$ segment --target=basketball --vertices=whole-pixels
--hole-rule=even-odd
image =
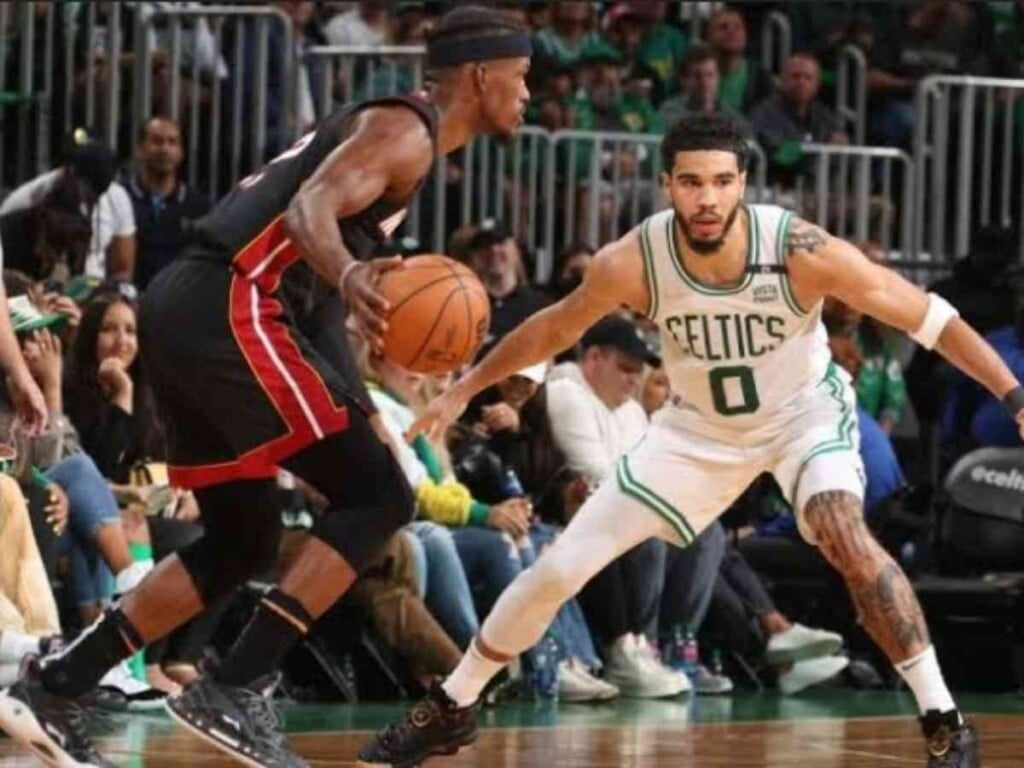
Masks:
[[[427,254],[406,259],[403,267],[384,273],[377,289],[391,304],[383,353],[388,359],[407,370],[427,374],[445,373],[471,361],[486,336],[490,322],[490,303],[488,295],[476,275],[466,266],[443,255]]]

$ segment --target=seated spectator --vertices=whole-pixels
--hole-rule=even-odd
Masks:
[[[558,367],[558,376],[548,382],[548,416],[556,444],[566,456],[568,467],[583,476],[591,488],[612,477],[617,460],[645,434],[648,420],[641,405],[633,398],[645,363],[659,363],[629,321],[610,317],[593,326],[582,338],[583,357],[580,363],[565,363]],[[671,697],[691,688],[688,678],[664,666],[652,645],[658,634],[657,620],[666,567],[666,543],[652,538],[636,547],[598,573],[578,595],[592,631],[605,648],[606,676],[626,695],[647,698]],[[713,586],[713,573],[705,578],[708,594]]]
[[[471,240],[467,248],[470,266],[481,280],[489,295],[492,305],[491,324],[484,344],[492,344],[548,303],[544,295],[529,283],[522,259],[522,251],[516,239],[499,224],[488,227],[481,227]]]
[[[529,538],[538,554],[551,544],[582,503],[588,491],[585,479],[568,469],[564,455],[559,451],[551,431],[544,380],[547,366],[541,363],[514,375],[483,392],[470,403],[463,418],[463,424],[469,426],[469,434],[455,450],[457,471],[482,499],[499,498],[511,492],[525,493],[538,517],[529,526]],[[616,697],[619,692],[615,686],[594,677],[593,673],[600,665],[587,624],[576,600],[569,600],[558,612],[553,630],[562,647],[563,657],[559,669],[559,694],[572,701],[601,700]]]
[[[811,53],[796,53],[784,61],[779,89],[756,105],[750,114],[750,121],[757,138],[769,158],[769,169],[775,177],[791,182],[793,177],[785,171],[795,169],[807,174],[813,169],[805,163],[797,167],[802,155],[799,145],[804,142],[845,144],[849,141],[833,111],[818,98],[821,84],[819,62]]]
[[[422,436],[415,439],[415,453],[408,449],[401,437],[415,419],[412,411],[405,404],[416,379],[383,358],[371,362],[372,372],[384,389],[372,386],[371,393],[393,438],[402,466],[416,493],[418,514],[449,527],[448,538],[432,524],[413,523],[410,529],[427,551],[427,601],[445,625],[454,625],[461,646],[466,648],[479,626],[465,579],[483,589],[487,608],[516,574],[535,560],[534,549],[526,535],[530,527],[528,506],[521,497],[508,498],[510,490],[502,486],[486,503],[476,500],[467,487],[446,477],[438,454]],[[563,608],[556,619],[556,630],[563,642],[566,657],[560,665],[559,689],[565,700],[580,701],[611,697],[618,693],[588,673],[598,662],[577,605],[573,603]],[[464,566],[446,563],[443,570],[431,574],[431,549],[447,549],[443,542],[451,537]],[[501,458],[497,458],[499,486],[504,479]],[[431,600],[431,582],[435,582],[435,600]]]
[[[30,208],[42,201],[63,179],[74,180],[74,186],[82,188],[72,197],[66,197],[84,205],[82,211],[89,221],[90,232],[84,265],[76,271],[102,279],[108,277],[130,280],[135,260],[135,224],[132,206],[126,190],[113,179],[115,174],[115,160],[109,148],[90,138],[84,130],[78,128],[72,137],[67,164],[26,182],[11,192],[0,205],[0,217]],[[22,270],[34,275],[34,270]]]
[[[85,191],[70,178],[60,180],[37,204],[27,208],[15,210],[0,216],[0,242],[7,256],[7,267],[22,272],[33,281],[44,281],[54,287],[65,284],[72,274],[82,272],[92,234],[90,219],[81,211],[86,202]]]
[[[706,33],[706,42],[718,59],[721,78],[719,86],[719,104],[721,109],[747,114],[752,107],[770,94],[773,87],[771,76],[759,62],[747,56],[747,25],[742,13],[734,8],[726,7],[713,13],[708,22]]]
[[[138,351],[136,307],[130,293],[123,286],[99,289],[86,306],[71,355],[66,395],[69,415],[81,438],[83,447],[106,477],[119,486],[128,485],[132,467],[141,461],[162,455],[164,442],[162,426],[156,417],[150,391],[141,378]]]
[[[664,101],[659,108],[659,113],[665,126],[670,127],[683,118],[695,113],[708,115],[718,113],[726,114],[745,125],[747,121],[739,112],[722,106],[719,98],[720,75],[718,59],[711,49],[701,44],[695,44],[689,48],[678,73],[679,94]]]
[[[181,252],[184,240],[184,230],[190,220],[196,219],[208,212],[211,203],[206,196],[187,185],[179,176],[183,158],[182,138],[179,125],[170,117],[156,116],[143,123],[137,147],[135,169],[125,184],[132,202],[137,229],[137,262],[134,266],[134,283],[143,290],[155,275]]]
[[[584,47],[601,39],[595,28],[595,20],[592,4],[583,0],[561,0],[557,2],[550,2],[550,24],[539,31],[533,39],[534,54],[534,67],[540,69],[554,64],[563,65],[572,65],[577,62]]]

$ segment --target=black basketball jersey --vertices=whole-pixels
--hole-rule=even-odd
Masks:
[[[283,215],[302,183],[311,176],[322,162],[352,131],[355,112],[374,106],[404,105],[416,112],[427,126],[436,151],[438,110],[420,93],[369,101],[340,108],[322,121],[315,130],[302,137],[291,147],[254,174],[244,179],[205,216],[193,225],[193,243],[203,251],[203,259],[221,258],[269,289],[276,291],[286,270],[288,287],[298,293],[310,292],[318,282],[283,232]],[[389,200],[382,197],[365,209],[338,222],[345,245],[357,258],[365,258],[401,224],[409,199]]]

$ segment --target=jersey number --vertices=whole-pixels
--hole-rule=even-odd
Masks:
[[[730,416],[753,413],[758,410],[760,404],[753,369],[748,366],[741,365],[714,368],[709,374],[709,380],[714,407],[720,415]],[[736,382],[729,388],[732,392],[727,392],[726,382]]]

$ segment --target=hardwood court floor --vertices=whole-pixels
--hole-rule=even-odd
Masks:
[[[768,695],[741,694],[731,698],[660,702],[619,702],[607,705],[548,707],[520,704],[485,713],[479,743],[456,757],[431,761],[428,766],[459,768],[612,768],[620,765],[641,768],[884,768],[900,766],[923,766],[922,745],[907,697],[885,694],[826,693],[792,700]],[[313,766],[358,766],[353,757],[369,731],[405,711],[392,705],[289,707],[284,714],[292,743]],[[236,764],[171,724],[164,715],[118,718],[111,735],[97,739],[107,757],[124,768],[166,768],[181,766],[220,768]],[[1018,768],[1024,765],[1024,697],[962,697],[962,704],[982,730],[984,768]],[[0,767],[15,768],[33,765],[33,760],[14,749],[10,740],[0,740]]]

